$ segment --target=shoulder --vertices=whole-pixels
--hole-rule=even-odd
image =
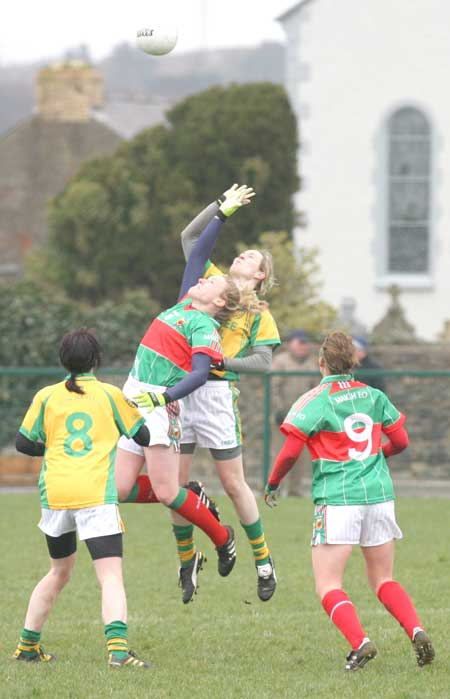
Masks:
[[[44,387],[37,392],[33,398],[33,402],[39,402],[43,403],[47,401],[51,396],[63,389],[65,390],[65,380],[55,384],[49,385]]]
[[[212,262],[208,260],[205,266],[205,277],[221,275],[225,274],[221,269]]]
[[[317,405],[325,397],[327,389],[329,389],[330,385],[326,383],[321,383],[316,386],[300,396],[295,403],[293,407],[296,411],[303,410],[308,407],[309,408]]]

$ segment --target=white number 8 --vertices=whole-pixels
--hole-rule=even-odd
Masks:
[[[373,420],[369,415],[362,413],[354,413],[346,418],[344,421],[344,426],[345,432],[351,441],[358,443],[367,441],[367,445],[363,451],[359,451],[353,448],[348,449],[348,453],[349,457],[358,461],[364,460],[372,452],[372,442]],[[354,428],[355,423],[363,424],[364,426],[363,430],[357,432]]]

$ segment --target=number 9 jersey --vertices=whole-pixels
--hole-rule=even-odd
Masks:
[[[293,434],[305,441],[311,455],[313,468],[312,496],[315,504],[352,505],[384,502],[394,499],[393,485],[388,466],[382,450],[382,435],[398,429],[406,419],[395,407],[383,392],[353,379],[351,375],[325,376],[318,386],[301,396],[292,406],[280,428],[285,435]]]
[[[66,390],[64,381],[41,389],[35,396],[24,418],[19,431],[30,440],[45,442],[45,451],[39,481],[41,505],[44,509],[77,509],[118,502],[114,469],[116,446],[120,434],[132,438],[145,422],[137,408],[130,405],[119,388],[97,380],[91,373],[76,376],[77,383],[86,393],[80,394]]]

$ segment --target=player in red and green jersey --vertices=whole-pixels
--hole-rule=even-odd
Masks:
[[[270,507],[276,504],[277,490],[282,479],[295,463],[305,445],[310,452],[313,468],[312,496],[315,504],[312,542],[312,561],[317,593],[327,614],[352,646],[344,669],[351,671],[358,670],[377,654],[376,648],[365,633],[352,602],[342,588],[344,572],[353,545],[360,545],[365,559],[369,584],[388,611],[399,621],[411,640],[419,666],[431,663],[434,657],[433,647],[420,622],[412,602],[404,588],[392,579],[394,562],[394,540],[403,537],[395,519],[393,486],[386,458],[401,452],[408,445],[408,436],[404,426],[405,419],[383,392],[354,380],[351,372],[356,363],[355,349],[351,337],[336,330],[327,336],[319,352],[319,367],[323,377],[319,385],[299,398],[293,405],[280,428],[286,436],[286,441],[276,460],[267,482],[265,500]]]
[[[150,666],[128,649],[126,599],[122,576],[122,524],[117,506],[117,492],[114,479],[114,458],[118,437],[123,434],[144,446],[149,443],[150,435],[142,417],[135,406],[130,405],[117,387],[98,381],[92,372],[100,364],[100,347],[92,333],[84,329],[65,334],[60,347],[60,362],[71,374],[65,381],[40,389],[25,416],[16,438],[16,449],[31,456],[44,456],[39,482],[42,506],[40,528],[45,534],[51,562],[50,571],[36,586],[31,596],[23,629],[13,658],[27,662],[51,662],[56,658],[43,650],[40,641],[42,628],[59,594],[71,576],[75,562],[77,542],[76,535],[87,544],[101,589],[104,627],[109,655],[109,666],[119,668],[126,666],[145,668]]]
[[[197,553],[185,532],[184,519],[199,526],[214,541],[219,557],[219,572],[223,577],[231,573],[235,560],[234,532],[231,527],[222,525],[193,491],[179,486],[179,441],[181,434],[179,401],[204,383],[207,379],[211,362],[222,360],[222,352],[218,330],[219,324],[240,305],[240,291],[230,277],[216,276],[205,279],[197,259],[194,255],[186,265],[178,301],[173,307],[163,312],[153,321],[139,344],[134,364],[124,388],[124,393],[142,408],[151,436],[150,446],[140,449],[131,441],[123,438],[119,441],[116,463],[116,479],[121,501],[127,498],[145,462],[155,498],[172,510],[181,568],[189,568],[189,577],[195,591],[197,570],[201,568],[203,557]],[[252,188],[242,187],[230,193],[205,231],[208,246],[212,246],[223,222],[254,195]]]
[[[209,448],[217,471],[225,491],[231,499],[250,544],[257,573],[257,594],[262,601],[267,601],[273,596],[276,586],[276,575],[255,497],[245,478],[242,454],[242,439],[241,422],[237,399],[239,392],[234,383],[240,379],[239,371],[266,372],[270,370],[273,350],[280,342],[277,326],[266,304],[257,297],[266,294],[273,284],[273,268],[271,255],[266,251],[249,249],[237,256],[227,272],[241,290],[241,308],[220,325],[220,333],[224,356],[223,362],[212,368],[207,382],[184,400],[183,433],[181,444],[181,474],[187,481],[195,447]],[[223,272],[209,260],[209,250],[201,230],[217,211],[223,198],[218,199],[198,215],[181,234],[183,248],[186,259],[195,254],[203,268],[206,279]],[[223,194],[224,198],[238,186],[234,185]]]

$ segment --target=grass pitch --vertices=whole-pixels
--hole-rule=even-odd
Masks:
[[[248,544],[228,499],[218,498],[223,521],[234,524],[238,539],[238,563],[228,579],[218,576],[215,550],[203,534],[197,535],[198,546],[209,558],[200,576],[200,588],[194,603],[183,605],[177,583],[177,563],[168,514],[160,505],[122,505],[121,510],[126,526],[124,569],[128,600],[130,646],[156,666],[151,670],[109,670],[106,664],[107,657],[100,614],[100,597],[86,546],[80,545],[75,575],[60,597],[43,632],[43,646],[57,655],[57,662],[49,666],[18,663],[10,659],[23,622],[30,591],[49,566],[44,538],[36,526],[40,511],[38,493],[0,496],[1,548],[1,578],[0,697],[85,698],[168,698],[263,699],[271,697],[344,699],[446,699],[450,696],[449,683],[450,653],[449,623],[450,619],[450,502],[442,500],[405,500],[397,502],[397,517],[406,539],[397,546],[396,577],[408,590],[437,651],[434,665],[419,670],[406,635],[371,593],[365,580],[362,556],[355,550],[346,574],[345,588],[357,606],[363,625],[379,649],[379,656],[360,672],[346,675],[343,670],[347,644],[327,618],[315,596],[310,565],[309,539],[313,504],[307,499],[284,499],[274,512],[260,503],[266,531],[277,565],[278,589],[272,601],[261,603],[256,596],[256,576]]]

